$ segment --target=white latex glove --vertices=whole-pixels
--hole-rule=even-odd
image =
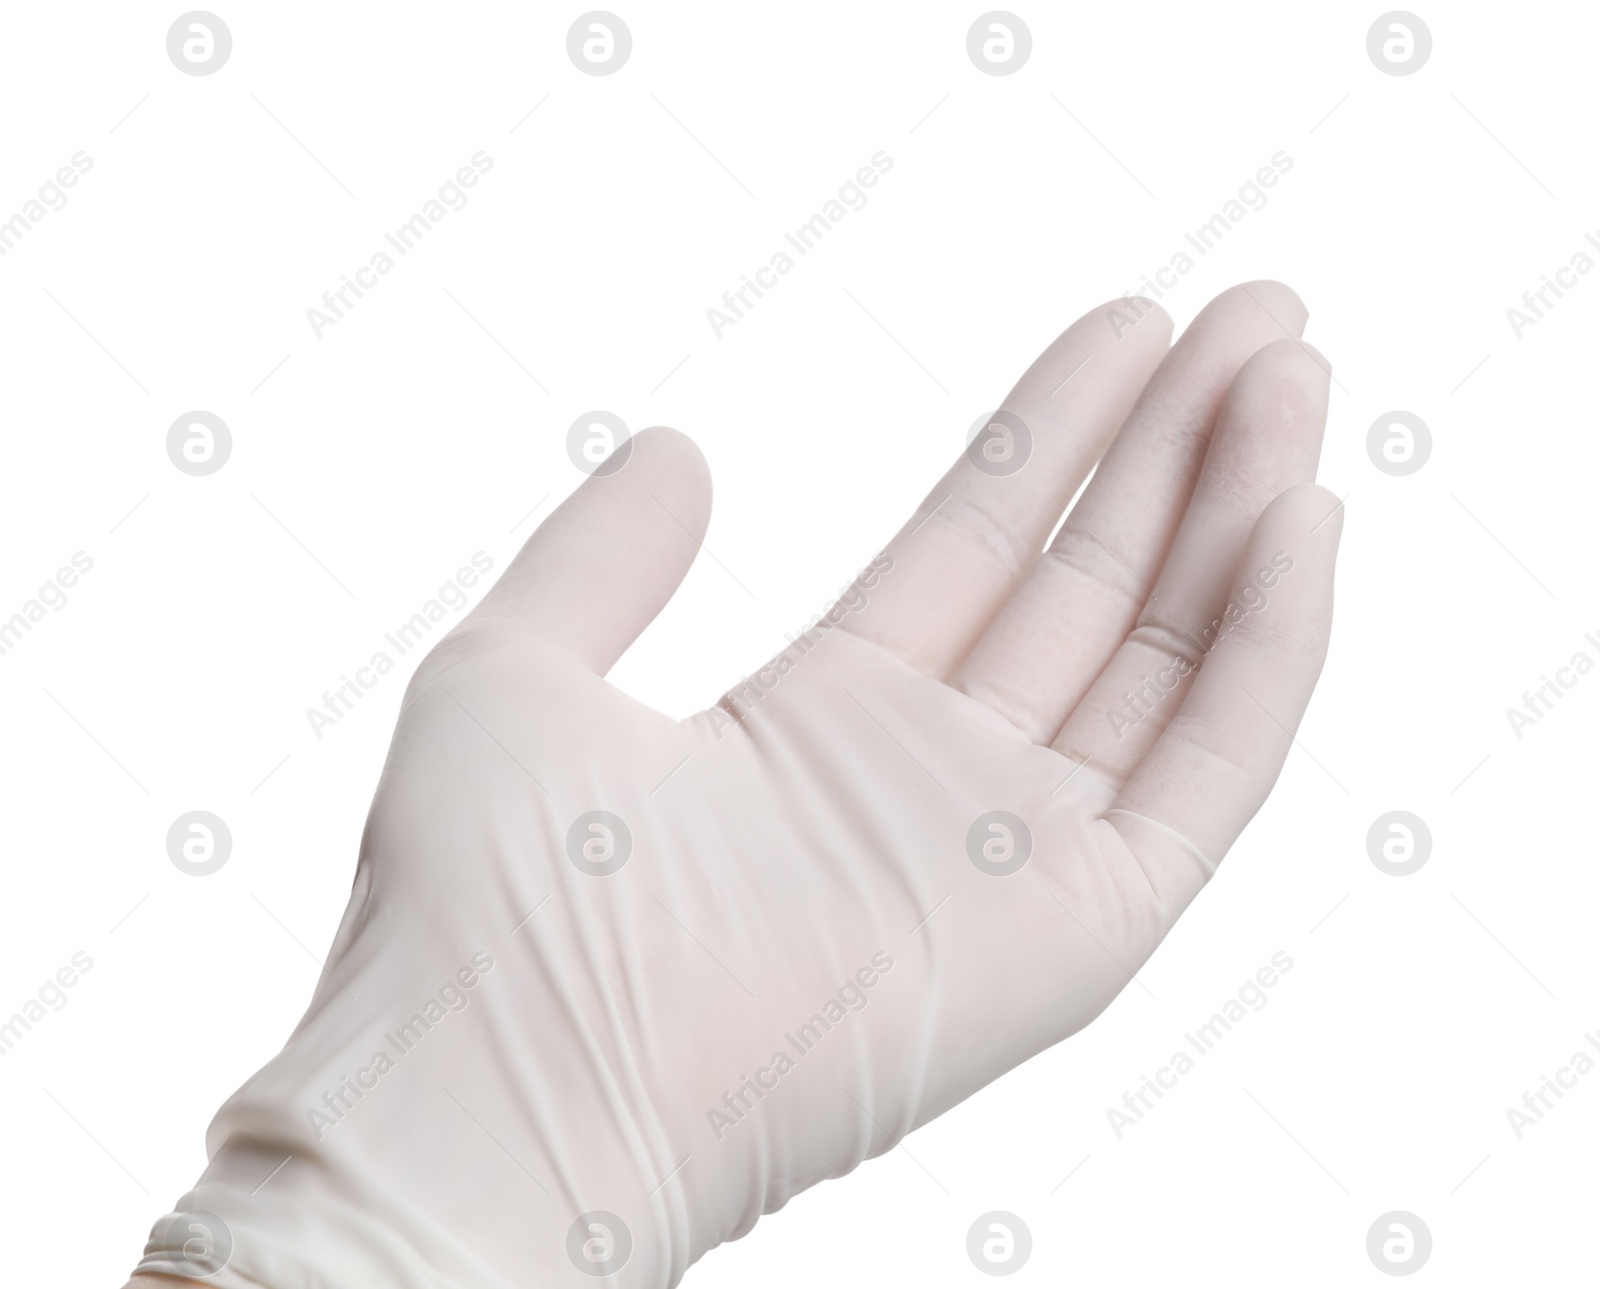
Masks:
[[[1032,438],[1022,469],[993,429],[955,465],[826,622],[708,712],[675,722],[617,692],[602,677],[676,590],[708,524],[711,485],[697,449],[670,429],[640,433],[623,468],[588,481],[538,530],[478,608],[424,661],[410,686],[365,832],[350,904],[309,1011],[283,1051],[224,1105],[208,1133],[210,1167],[156,1232],[134,1285],[164,1273],[269,1289],[590,1285],[671,1286],[696,1259],[817,1181],[843,1174],[1095,1017],[1119,993],[1200,888],[1275,781],[1324,659],[1340,516],[1333,496],[1312,484],[1326,406],[1326,364],[1297,338],[1306,313],[1287,287],[1260,281],[1214,300],[1169,353],[1170,320],[1155,306],[1112,304],[1077,321],[1031,366],[1004,404]],[[1098,461],[1095,476],[1043,559],[1064,504]]]

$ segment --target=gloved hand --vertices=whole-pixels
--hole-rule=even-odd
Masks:
[[[710,484],[699,452],[671,429],[638,434],[621,469],[593,475],[535,533],[482,603],[424,661],[410,684],[361,847],[351,901],[309,1010],[283,1050],[223,1106],[208,1132],[209,1168],[155,1233],[133,1284],[148,1289],[164,1274],[267,1289],[495,1289],[595,1282],[656,1289],[810,1185],[844,1173],[1096,1017],[1145,961],[1264,799],[1282,764],[1326,653],[1340,507],[1313,479],[1326,407],[1327,365],[1297,338],[1306,313],[1287,287],[1258,281],[1219,296],[1169,352],[1170,320],[1149,302],[1113,302],[1073,324],[1029,369],[984,431],[825,619],[710,710],[679,723],[640,705],[602,679],[689,569],[709,520]],[[1099,468],[1042,559],[1067,499]]]

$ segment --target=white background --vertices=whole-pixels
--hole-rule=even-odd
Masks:
[[[1029,1223],[1035,1250],[1016,1284],[1380,1284],[1363,1244],[1374,1217],[1401,1208],[1424,1218],[1436,1245],[1420,1282],[1495,1285],[1591,1274],[1599,1070],[1518,1141],[1505,1113],[1600,1029],[1593,793],[1597,674],[1519,741],[1504,713],[1600,630],[1593,580],[1597,273],[1518,340],[1504,314],[1598,230],[1594,8],[1536,4],[1423,8],[1434,53],[1415,76],[1381,75],[1364,49],[1379,4],[1026,5],[1034,53],[1014,76],[979,75],[964,46],[981,4],[620,5],[635,47],[619,74],[582,76],[564,51],[579,6],[226,4],[234,51],[217,75],[182,76],[164,50],[179,5],[8,6],[0,49],[0,220],[82,149],[94,167],[0,262],[0,616],[10,616],[79,549],[95,567],[0,664],[0,766],[6,825],[0,1013],[10,1014],[79,949],[95,966],[0,1064],[8,1284],[120,1285],[150,1227],[202,1169],[204,1128],[218,1103],[281,1045],[308,998],[347,894],[360,830],[413,655],[318,741],[304,714],[479,549],[497,568],[580,477],[563,451],[567,425],[593,407],[693,434],[717,481],[709,551],[614,679],[675,716],[703,707],[813,617],[887,538],[1033,356],[1078,313],[1135,287],[1280,149],[1293,170],[1163,301],[1181,326],[1228,283],[1270,275],[1297,288],[1336,376],[1321,478],[1348,502],[1334,641],[1323,681],[1276,793],[1178,929],[1106,1016],[844,1180],[813,1190],[689,1272],[698,1286],[982,1284],[963,1247],[975,1216],[1006,1208]],[[1275,991],[1121,1141],[1105,1113],[1279,949],[1296,963]],[[895,162],[869,199],[719,341],[704,314],[880,149]],[[480,149],[495,166],[423,243],[320,340],[305,314]],[[166,827],[194,808],[223,816],[236,846],[222,872],[196,880],[167,861]],[[235,442],[222,472],[192,479],[166,459],[167,426],[192,408],[222,416]],[[1382,875],[1365,854],[1367,827],[1393,808],[1425,818],[1435,850],[1414,877]],[[1432,427],[1433,457],[1410,478],[1380,474],[1364,450],[1369,425],[1398,407]]]

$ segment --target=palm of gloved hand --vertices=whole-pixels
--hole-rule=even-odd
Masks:
[[[184,1207],[219,1212],[233,1231],[232,1268],[271,1284],[317,1259],[276,1234],[309,1207],[331,1211],[321,1264],[331,1284],[381,1271],[396,1284],[572,1282],[613,1269],[623,1284],[671,1284],[696,1257],[817,1180],[841,1174],[1096,1016],[1127,982],[1207,877],[1274,780],[1322,662],[1338,523],[1331,496],[1312,486],[1327,380],[1315,352],[1281,335],[1305,321],[1292,292],[1257,282],[1216,300],[1168,355],[1165,315],[1090,313],[1041,356],[1007,400],[988,454],[981,438],[828,617],[708,712],[678,723],[637,704],[599,679],[677,587],[707,524],[710,491],[698,453],[670,430],[638,435],[622,469],[593,478],[539,530],[483,604],[425,662],[411,685],[364,839],[355,892],[312,1009],[284,1052],[225,1106],[212,1130],[213,1167]],[[1036,554],[1117,427],[1122,431],[1045,559]],[[260,1196],[242,1193],[287,1153],[293,1160]]]

